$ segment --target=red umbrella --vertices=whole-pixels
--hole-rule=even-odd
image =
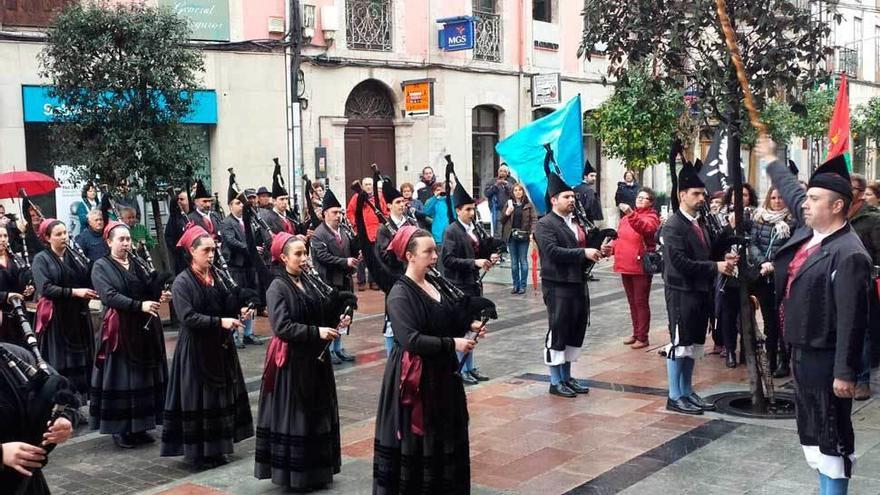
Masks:
[[[59,185],[55,179],[39,172],[29,171],[14,171],[12,172],[0,173],[0,199],[13,198],[19,197],[21,189],[29,196],[35,196],[47,193],[55,190]]]

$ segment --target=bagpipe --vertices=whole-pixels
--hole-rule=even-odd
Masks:
[[[575,206],[574,211],[574,215],[576,219],[585,232],[586,240],[586,247],[589,248],[600,250],[611,241],[617,238],[617,230],[609,228],[600,228],[590,219],[585,207],[578,194],[574,194]],[[551,147],[549,143],[545,143],[544,147],[546,151],[544,165],[545,173],[550,174],[552,164],[555,168],[554,172],[561,178],[561,171],[556,161]],[[585,278],[589,278],[596,263],[590,260],[586,260],[584,264],[584,274]]]
[[[294,224],[294,230],[297,232],[305,232],[304,223],[302,219],[295,188],[289,195],[289,202],[290,208],[285,211],[285,215],[289,221]],[[277,180],[280,185],[286,188],[286,183],[282,173],[280,173],[281,165],[278,157],[274,157],[273,162],[275,166],[275,171],[273,174],[273,180]]]
[[[314,230],[320,225],[322,221],[316,211],[312,200],[312,196],[314,193],[313,185],[308,175],[303,174],[302,179],[304,183],[304,198],[307,216],[303,220],[303,226],[305,231]]]
[[[25,409],[26,424],[23,433],[27,443],[40,447],[43,440],[43,435],[67,409],[79,407],[79,401],[71,390],[67,379],[48,366],[39,352],[35,337],[20,302],[13,299],[14,312],[21,322],[26,341],[37,365],[36,367],[7,348],[5,344],[0,344],[0,362],[18,382],[18,387],[25,395],[22,405]],[[43,446],[47,454],[55,448],[54,444]],[[16,383],[10,383],[14,388]]]

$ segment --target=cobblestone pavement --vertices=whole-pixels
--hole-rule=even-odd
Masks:
[[[600,281],[591,283],[593,313],[583,358],[572,368],[575,376],[591,381],[592,393],[572,400],[547,395],[547,369],[541,363],[540,349],[547,327],[541,295],[530,287],[526,295],[509,295],[509,274],[502,271],[491,276],[486,292],[499,306],[500,320],[490,323],[490,336],[477,347],[476,364],[493,380],[468,389],[473,493],[606,494],[762,493],[815,494],[816,478],[803,461],[792,420],[749,420],[712,413],[698,418],[665,412],[665,363],[656,351],[668,341],[661,281],[655,280],[651,301],[653,316],[651,346],[638,352],[620,344],[631,332],[628,308],[619,279],[604,266],[595,271]],[[116,449],[110,438],[81,428],[76,438],[55,450],[45,474],[55,495],[148,493],[153,494],[268,494],[284,492],[269,482],[253,479],[253,439],[239,443],[229,465],[199,472],[177,458],[160,458],[158,444],[127,450]],[[350,494],[371,493],[373,422],[385,359],[381,335],[383,299],[378,291],[360,292],[361,300],[352,335],[345,338],[345,346],[358,360],[336,368],[343,447],[343,469],[325,493]],[[858,460],[850,493],[880,493],[880,407],[872,400],[857,404],[855,415]],[[717,356],[706,356],[697,366],[695,386],[702,395],[747,388],[744,367],[729,370]],[[239,352],[255,414],[266,346],[250,346]],[[260,318],[256,327],[258,335],[270,335],[266,318]],[[169,328],[167,339],[170,356],[177,334]]]

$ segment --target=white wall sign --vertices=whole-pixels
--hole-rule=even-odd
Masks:
[[[558,73],[542,74],[533,75],[531,79],[531,88],[532,106],[539,106],[557,104],[561,103],[561,81],[559,72]]]

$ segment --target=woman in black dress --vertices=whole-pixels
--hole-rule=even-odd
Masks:
[[[459,366],[455,352],[470,352],[476,344],[475,340],[464,337],[468,330],[483,335],[485,330],[479,321],[473,321],[466,310],[443,297],[426,279],[426,273],[438,258],[436,245],[430,233],[407,225],[399,230],[388,249],[408,264],[406,271],[389,293],[386,305],[394,332],[394,346],[386,365],[376,422],[373,493],[378,494],[416,493],[421,494],[464,494],[470,492],[470,471],[468,433],[468,414],[463,383],[457,373]]]
[[[303,265],[307,260],[306,245],[302,239],[286,233],[279,233],[274,236],[271,248],[273,262],[281,262],[283,269],[270,284],[266,297],[270,323],[274,334],[268,349],[257,422],[256,457],[255,476],[259,479],[271,478],[272,483],[298,490],[316,489],[330,483],[341,467],[340,434],[335,382],[330,358],[326,352],[323,360],[318,359],[327,344],[338,337],[338,329],[350,325],[351,318],[343,315],[302,279]]]
[[[129,228],[123,223],[112,221],[104,228],[103,236],[111,252],[95,262],[92,273],[93,284],[106,309],[102,324],[101,341],[94,368],[90,396],[90,427],[106,434],[112,434],[117,447],[126,448],[155,441],[148,432],[162,422],[168,371],[162,325],[158,313],[160,304],[169,301],[171,294],[158,286],[157,273],[150,274],[130,257],[131,239]]]
[[[22,300],[34,293],[34,289],[30,269],[25,267],[23,259],[17,256],[11,249],[9,245],[9,236],[7,228],[0,228],[0,309],[5,315],[0,323],[0,341],[7,342],[22,346],[26,345],[19,320],[15,316],[11,316],[13,299]]]
[[[68,232],[64,223],[56,219],[49,218],[40,223],[39,234],[49,248],[38,253],[34,258],[32,269],[38,300],[35,330],[38,335],[40,350],[45,360],[70,381],[71,388],[83,396],[88,394],[94,355],[94,338],[89,309],[89,300],[96,298],[97,294],[90,286],[89,267],[77,259],[68,249]]]
[[[253,436],[253,421],[243,376],[232,335],[233,330],[243,329],[242,319],[251,317],[250,312],[217,275],[212,265],[216,246],[211,235],[199,226],[191,226],[182,236],[177,246],[184,249],[190,259],[189,267],[177,276],[172,287],[172,296],[181,326],[171,368],[165,403],[161,451],[162,456],[184,456],[185,460],[200,467],[215,467],[229,462],[225,455],[233,453],[233,444]]]

